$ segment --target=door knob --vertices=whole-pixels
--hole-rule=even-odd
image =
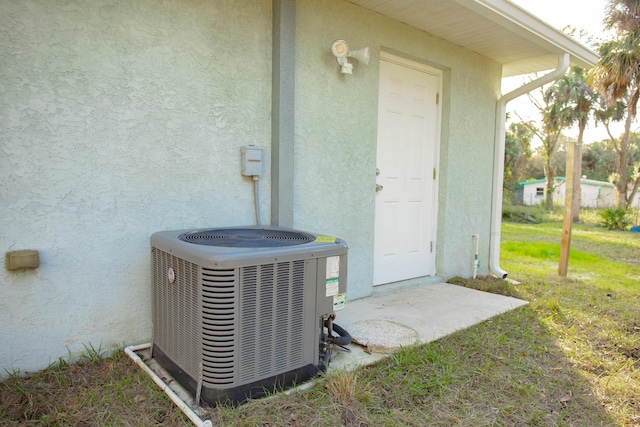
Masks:
[[[374,191],[379,192],[383,190],[383,186],[379,184],[376,184],[376,190]]]

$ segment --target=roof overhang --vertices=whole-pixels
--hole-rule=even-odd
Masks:
[[[493,59],[503,65],[503,77],[531,73],[556,68],[558,55],[569,53],[571,64],[586,68],[594,66],[598,59],[597,54],[577,41],[507,0],[347,0],[352,3],[373,11]]]

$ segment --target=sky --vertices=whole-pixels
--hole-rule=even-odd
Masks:
[[[603,26],[604,11],[608,0],[511,0],[511,1],[547,23],[561,30],[567,25],[588,31],[592,36],[608,39]],[[515,111],[525,120],[539,120],[539,114],[526,95],[518,98],[507,105],[507,110],[510,114],[512,120],[520,121],[515,117]],[[591,120],[585,132],[584,142],[588,143],[608,139],[607,131],[601,126],[597,128]],[[503,81],[503,94],[530,80],[530,78],[514,77]],[[562,133],[573,137],[577,137],[577,127]],[[622,132],[622,126],[611,128],[615,137]]]
[[[602,21],[607,0],[510,0],[514,3],[556,28],[561,29],[568,24],[579,28],[583,28],[594,34],[600,32],[603,28]]]

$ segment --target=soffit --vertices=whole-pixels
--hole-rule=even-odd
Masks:
[[[558,54],[570,53],[572,65],[590,68],[597,62],[597,55],[573,39],[507,0],[349,0],[350,2],[418,29],[493,59],[503,65],[503,77],[552,69],[557,66]]]

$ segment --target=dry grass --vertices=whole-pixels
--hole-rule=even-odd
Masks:
[[[365,383],[354,371],[337,370],[329,375],[326,382],[326,389],[329,394],[334,396],[343,401],[350,401],[361,400],[364,402],[370,400],[372,391],[370,384]]]
[[[239,407],[221,405],[209,410],[208,417],[215,425],[230,426],[622,426],[640,426],[640,268],[636,262],[640,257],[640,237],[578,225],[573,241],[578,250],[571,255],[569,279],[560,279],[556,274],[560,228],[555,224],[523,225],[504,224],[503,265],[521,285],[484,277],[477,280],[455,279],[454,283],[529,300],[531,304],[429,344],[402,349],[377,364],[350,372],[334,370],[319,378],[311,387],[250,402]],[[49,369],[22,377],[14,375],[0,385],[0,425],[96,426],[191,425],[147,376],[121,352],[102,360],[99,352],[88,346],[86,359],[78,364],[57,363]]]
[[[183,415],[142,371],[130,361],[123,351],[116,352],[112,357],[96,359],[94,354],[87,351],[87,356],[77,363],[69,364],[62,360],[43,371],[22,376],[13,375],[0,385],[0,425],[15,426],[31,425],[50,426],[108,426],[187,425]]]

